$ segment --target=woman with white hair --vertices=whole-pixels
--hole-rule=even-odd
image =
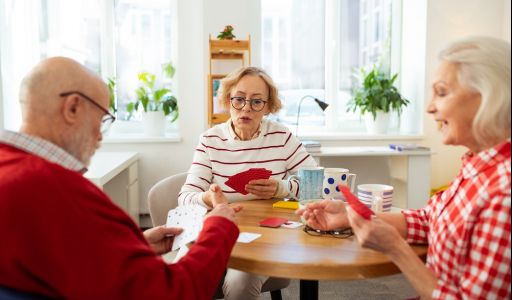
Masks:
[[[351,226],[361,245],[384,253],[400,268],[422,299],[511,299],[511,151],[511,92],[510,88],[511,72],[511,45],[501,40],[484,37],[471,37],[453,43],[440,53],[440,63],[432,85],[433,95],[426,111],[438,122],[444,145],[464,146],[470,150],[462,158],[462,168],[447,190],[434,195],[424,209],[406,210],[401,213],[380,213],[368,220],[364,219],[349,207],[345,207],[341,201],[323,201],[296,212],[305,217],[311,226],[323,230]],[[412,250],[408,243],[429,244],[426,267]]]

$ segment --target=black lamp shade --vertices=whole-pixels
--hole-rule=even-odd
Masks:
[[[325,109],[330,105],[316,98],[314,100],[319,106],[322,110],[323,111],[327,110]]]

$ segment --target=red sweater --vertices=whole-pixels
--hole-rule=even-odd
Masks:
[[[81,175],[39,157],[0,143],[0,285],[51,297],[76,299],[211,299],[220,280],[239,232],[235,224],[221,217],[208,217],[198,239],[187,255],[176,264],[168,265],[149,247],[137,225],[100,190]]]

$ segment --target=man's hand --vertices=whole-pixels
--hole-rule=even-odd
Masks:
[[[170,251],[172,247],[174,236],[179,234],[184,230],[180,228],[168,228],[163,225],[161,226],[155,227],[147,230],[143,232],[144,237],[154,251],[158,254],[164,254]]]
[[[247,192],[255,195],[261,199],[269,199],[273,197],[276,193],[278,189],[279,181],[272,179],[259,179],[255,180],[251,180],[245,187]]]
[[[215,206],[212,211],[209,212],[205,217],[205,219],[212,216],[218,216],[226,218],[231,221],[235,223],[236,223],[236,219],[235,214],[242,208],[240,207],[233,208],[228,205],[229,204],[222,203],[215,205]]]
[[[311,203],[304,208],[296,210],[296,214],[301,215],[306,221],[308,225],[314,228],[326,231],[349,226],[345,206],[342,201],[336,200],[322,200],[324,201]]]

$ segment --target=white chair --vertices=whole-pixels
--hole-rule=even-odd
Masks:
[[[166,224],[168,211],[178,206],[178,194],[186,180],[187,173],[180,173],[166,178],[156,183],[150,190],[148,194],[148,202],[149,210],[153,226],[158,226]],[[289,279],[275,278],[271,277],[266,281],[262,287],[262,292],[271,292],[271,300],[282,300],[281,290],[289,285],[290,281]],[[215,295],[214,299],[223,298],[222,289],[221,290],[222,282]]]
[[[156,183],[150,190],[148,194],[148,202],[149,210],[153,226],[158,226],[166,224],[168,211],[178,206],[178,194],[186,180],[187,173],[182,173],[170,176]]]

